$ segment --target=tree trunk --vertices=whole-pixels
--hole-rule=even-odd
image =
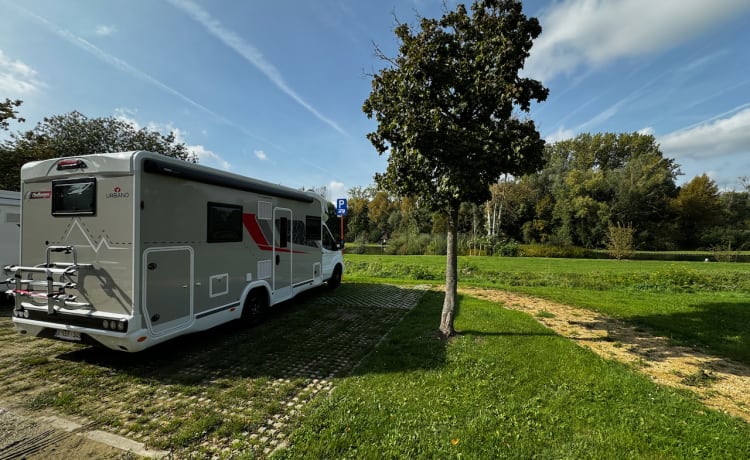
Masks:
[[[453,207],[448,211],[447,240],[446,273],[446,287],[443,307],[441,315],[440,332],[444,338],[450,337],[455,335],[454,322],[457,294],[458,271],[457,270],[457,239],[458,217],[458,207]]]

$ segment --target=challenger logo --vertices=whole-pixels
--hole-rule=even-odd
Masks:
[[[36,191],[28,193],[28,197],[30,199],[49,199],[51,196],[51,191]]]
[[[107,193],[105,197],[109,199],[120,198],[128,198],[129,196],[129,192],[123,192],[119,186],[115,186],[112,192]]]

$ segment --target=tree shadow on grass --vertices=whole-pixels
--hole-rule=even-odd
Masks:
[[[694,356],[696,352],[718,359],[711,365],[722,368],[726,372],[740,376],[750,376],[750,303],[697,303],[692,311],[669,314],[640,315],[617,320],[605,317],[598,317],[591,321],[569,321],[569,323],[594,331],[608,331],[605,336],[584,337],[576,336],[568,337],[576,341],[613,342],[639,356],[646,362],[661,362],[669,359]],[[735,367],[725,360],[732,361],[740,365]]]
[[[57,359],[103,367],[137,377],[169,384],[206,385],[224,378],[331,378],[364,372],[358,364],[378,347],[377,355],[385,358],[389,364],[380,369],[370,366],[366,372],[406,371],[441,365],[444,361],[445,343],[414,329],[426,315],[430,317],[430,325],[436,325],[440,312],[424,311],[419,300],[435,294],[412,288],[375,284],[345,284],[335,291],[316,290],[273,308],[272,314],[258,325],[248,328],[230,324],[176,338],[138,353],[121,353],[98,347],[83,348],[59,355]]]
[[[714,302],[694,305],[693,311],[663,315],[656,314],[631,317],[629,321],[669,338],[674,343],[685,346],[696,348],[711,355],[732,360],[750,366],[750,300],[746,303]]]

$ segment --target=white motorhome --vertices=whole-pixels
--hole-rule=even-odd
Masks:
[[[314,193],[297,190],[142,151],[60,158],[29,163],[21,168],[22,200],[20,264],[5,269],[14,276],[9,280],[15,300],[13,322],[20,334],[103,345],[115,350],[135,352],[183,334],[204,330],[235,319],[253,322],[269,307],[326,282],[330,288],[340,284],[344,264],[339,246],[326,226],[326,200]]]
[[[0,190],[0,268],[10,264],[14,265],[19,263],[20,241],[20,192]],[[1,296],[5,296],[4,292]],[[0,299],[4,301],[7,299]]]

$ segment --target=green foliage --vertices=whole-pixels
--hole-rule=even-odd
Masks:
[[[490,199],[481,206],[463,202],[459,208],[457,225],[461,254],[497,254],[497,241],[512,239],[528,244],[567,247],[579,246],[588,249],[602,249],[611,244],[610,222],[627,222],[639,231],[633,234],[632,249],[645,250],[713,249],[730,247],[741,250],[750,248],[750,194],[746,191],[719,191],[715,183],[706,176],[699,176],[678,189],[674,183],[679,170],[673,160],[663,157],[653,136],[634,133],[581,134],[577,138],[548,145],[544,153],[544,167],[537,173],[515,178],[506,177],[488,187]],[[446,219],[425,214],[426,204],[420,199],[409,198],[407,207],[391,204],[388,224],[391,233],[417,227],[419,232],[447,233]],[[391,198],[392,203],[398,202],[398,198]]]
[[[397,234],[389,241],[385,248],[386,254],[399,255],[446,255],[447,240],[445,235],[436,235],[423,233],[419,234],[410,233],[408,234]]]
[[[700,245],[700,235],[718,223],[722,213],[722,209],[717,184],[704,174],[694,178],[684,186],[680,190],[672,205],[677,216],[676,225],[679,239],[678,244],[687,249],[697,249]]]
[[[6,98],[4,102],[0,102],[0,130],[8,130],[10,125],[10,120],[15,120],[18,122],[24,122],[25,119],[17,116],[18,112],[16,109],[18,107],[22,104],[22,100],[11,100]]]
[[[634,252],[634,237],[635,231],[630,224],[624,226],[619,222],[616,224],[610,223],[608,226],[608,231],[607,248],[610,256],[618,260],[630,258]]]
[[[144,128],[138,129],[128,122],[114,117],[89,118],[76,110],[67,114],[44,118],[33,130],[22,133],[13,133],[8,141],[4,142],[0,148],[0,189],[20,190],[20,167],[27,162],[59,157],[84,155],[98,153],[138,150],[146,150],[188,161],[197,162],[197,158],[190,153],[184,143],[178,142],[173,132],[166,135]]]
[[[521,249],[519,244],[515,240],[511,239],[504,242],[500,242],[496,244],[493,251],[495,255],[507,257],[516,257],[521,255]]]
[[[541,167],[543,141],[531,120],[522,120],[514,115],[514,110],[528,111],[532,101],[545,101],[548,91],[539,81],[518,77],[534,40],[542,31],[536,18],[526,19],[519,1],[479,0],[471,6],[471,15],[461,3],[438,19],[421,18],[418,33],[406,24],[399,24],[395,32],[401,44],[397,58],[381,57],[391,65],[373,76],[371,93],[363,106],[363,111],[378,122],[377,130],[367,136],[380,154],[389,153],[386,173],[375,175],[378,186],[402,196],[417,196],[433,210],[457,209],[461,202],[481,202],[489,196],[489,185],[504,173],[521,174]]]
[[[561,258],[588,258],[596,253],[595,252],[580,247],[570,246],[540,245],[522,245],[520,249],[523,256],[528,257]]]

